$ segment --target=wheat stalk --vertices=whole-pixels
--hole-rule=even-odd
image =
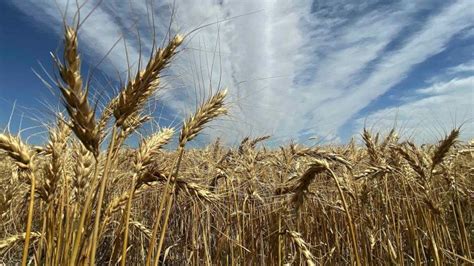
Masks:
[[[281,190],[278,191],[278,194],[289,193],[293,194],[291,202],[295,203],[295,208],[297,211],[302,204],[304,196],[309,186],[316,176],[317,174],[325,172],[329,167],[328,161],[315,159],[310,162],[308,166],[306,167],[306,171],[295,181],[285,187]]]
[[[175,131],[171,128],[163,128],[163,129],[149,137],[143,140],[140,144],[138,150],[136,154],[135,163],[135,169],[136,173],[140,173],[144,171],[149,165],[153,163],[154,160],[160,149],[170,141]]]
[[[178,151],[178,157],[174,166],[174,171],[167,180],[162,198],[160,204],[156,222],[152,232],[152,239],[149,248],[149,252],[147,256],[146,265],[150,265],[152,253],[153,252],[159,223],[163,207],[166,206],[163,228],[160,236],[157,254],[154,261],[154,265],[157,266],[158,264],[167,228],[171,208],[174,198],[175,187],[176,183],[175,180],[178,174],[183,156],[186,143],[196,137],[206,124],[219,116],[227,113],[224,101],[228,90],[220,90],[211,97],[198,108],[195,113],[184,122],[180,133]]]
[[[135,161],[135,173],[132,179],[132,183],[130,189],[126,210],[124,217],[125,224],[124,237],[122,248],[122,256],[121,265],[126,265],[126,258],[128,238],[130,214],[133,196],[136,188],[137,177],[152,163],[154,158],[157,154],[160,149],[170,141],[174,133],[174,130],[170,128],[165,128],[161,130],[161,131],[142,141],[138,149]]]

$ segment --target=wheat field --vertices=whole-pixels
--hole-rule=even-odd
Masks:
[[[361,133],[363,142],[352,141],[346,145],[326,145],[307,147],[292,143],[278,147],[267,147],[264,142],[272,136],[242,139],[237,147],[226,146],[217,139],[204,148],[191,149],[188,144],[212,121],[228,114],[225,88],[219,88],[176,128],[162,128],[142,138],[135,149],[124,145],[127,138],[152,118],[144,112],[144,107],[159,87],[163,70],[170,64],[186,37],[177,34],[164,46],[155,50],[146,63],[100,111],[94,107],[81,67],[77,26],[64,26],[64,54],[53,57],[57,78],[54,85],[61,94],[66,112],[57,114],[57,123],[49,127],[49,141],[42,146],[29,145],[20,137],[5,131],[0,136],[0,182],[2,189],[0,197],[0,263],[30,265],[318,265],[405,265],[473,265],[474,142],[463,142],[458,139],[461,128],[455,128],[437,143],[418,145],[398,136],[395,128],[385,135],[365,130]],[[176,150],[165,145],[176,142]]]

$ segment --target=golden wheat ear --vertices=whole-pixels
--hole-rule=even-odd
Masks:
[[[310,251],[309,246],[303,239],[301,234],[295,231],[293,231],[287,230],[286,232],[289,236],[292,241],[296,246],[298,250],[303,256],[307,264],[307,265],[314,266],[316,265],[314,261],[315,257],[314,256]]]
[[[431,159],[432,160],[432,164],[431,168],[432,172],[433,170],[438,164],[442,163],[444,159],[448,153],[451,147],[454,146],[458,138],[460,133],[460,129],[458,128],[452,130],[449,135],[448,135],[442,140],[440,142],[436,148],[436,149]]]
[[[21,241],[25,241],[27,236],[26,233],[22,233],[20,234],[14,235],[4,239],[0,240],[0,251],[6,250],[7,249],[11,247],[17,243]],[[42,235],[38,232],[31,232],[30,236],[28,237],[33,240],[38,238]]]
[[[295,205],[295,210],[297,211],[303,203],[304,196],[313,180],[316,178],[317,174],[324,173],[322,172],[326,171],[329,167],[328,161],[315,159],[307,166],[307,170],[296,180],[296,182],[284,188],[278,193],[293,193],[291,200]]]
[[[72,157],[75,163],[73,168],[72,183],[74,199],[77,202],[82,202],[84,199],[86,194],[86,190],[88,187],[90,182],[89,178],[92,176],[94,164],[94,159],[92,153],[85,148],[80,142],[73,142],[73,150]]]
[[[34,170],[33,158],[36,152],[27,145],[22,142],[20,138],[9,134],[0,134],[0,149],[6,152],[8,156],[12,158],[17,166],[21,169],[28,170]]]
[[[160,149],[170,141],[175,131],[171,128],[164,128],[158,132],[143,140],[140,144],[136,154],[135,163],[135,167],[138,174],[151,164],[152,164],[154,160],[156,155]]]
[[[227,113],[227,109],[224,102],[225,98],[227,94],[227,89],[218,92],[210,98],[203,104],[199,107],[195,114],[187,119],[184,123],[180,134],[179,143],[179,147],[184,147],[187,142],[195,138],[205,125],[214,119],[219,116]]]
[[[81,61],[78,52],[78,39],[76,29],[69,26],[65,26],[64,39],[64,52],[62,61],[52,54],[53,59],[59,71],[60,77],[55,83],[61,91],[64,105],[71,119],[70,127],[75,134],[88,150],[92,152],[97,157],[99,153],[100,134],[99,134],[95,119],[95,113],[88,100],[88,86],[84,88],[81,73]]]
[[[140,112],[144,105],[151,95],[153,95],[159,87],[160,83],[160,75],[163,70],[170,62],[173,57],[177,52],[177,48],[182,44],[184,38],[180,35],[176,35],[168,44],[165,48],[158,49],[150,58],[144,70],[139,70],[135,77],[128,82],[124,89],[122,89],[118,96],[111,101],[112,103],[109,108],[111,109],[116,121],[116,126],[120,127],[129,116]]]

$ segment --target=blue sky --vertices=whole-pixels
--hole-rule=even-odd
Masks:
[[[175,1],[175,13],[171,29],[172,33],[188,33],[200,25],[211,24],[191,34],[178,56],[163,78],[164,89],[156,97],[155,114],[159,124],[176,126],[195,107],[196,99],[201,99],[220,84],[229,89],[230,116],[213,124],[202,141],[219,136],[231,144],[248,135],[272,135],[276,144],[292,139],[304,142],[314,138],[328,142],[346,142],[351,136],[359,134],[364,125],[375,130],[384,130],[396,124],[403,134],[419,142],[433,142],[452,127],[463,124],[463,139],[474,137],[474,1],[353,1],[345,0],[283,1],[273,0],[259,1],[243,0],[225,1],[159,0],[151,6],[149,0],[104,0],[87,20],[79,32],[80,48],[86,71],[97,64],[119,39],[117,44],[99,66],[92,84],[94,95],[100,95],[99,104],[119,88],[119,77],[126,78],[125,42],[133,70],[139,58],[140,51],[149,53],[153,38],[149,17],[152,9],[155,19],[156,40],[161,41],[167,31],[170,18],[170,7]],[[14,102],[15,106],[12,129],[35,127],[52,118],[51,111],[60,108],[60,103],[33,73],[32,69],[44,74],[38,61],[51,73],[50,52],[61,46],[61,14],[65,12],[70,20],[74,11],[74,1],[58,0],[0,1],[0,126],[6,127]],[[88,0],[81,11],[87,13],[99,2]],[[24,132],[39,138],[39,127]],[[141,43],[136,40],[139,31]]]

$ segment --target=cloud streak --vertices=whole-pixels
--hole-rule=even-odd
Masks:
[[[456,78],[449,80],[432,84],[427,87],[419,89],[415,91],[416,95],[421,96],[416,100],[407,101],[399,106],[383,108],[371,114],[367,118],[357,120],[357,126],[360,130],[366,125],[376,130],[386,130],[396,125],[401,130],[405,137],[411,138],[420,143],[424,143],[433,142],[440,138],[452,128],[462,126],[462,138],[468,139],[473,137],[474,127],[474,123],[473,119],[474,109],[472,104],[474,100],[473,92],[474,76],[463,78]]]

